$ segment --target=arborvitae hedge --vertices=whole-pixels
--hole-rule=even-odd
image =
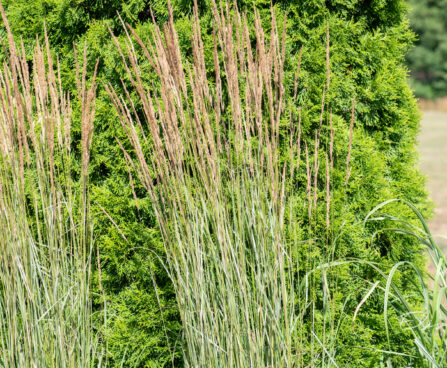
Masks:
[[[302,122],[303,138],[312,147],[314,143],[314,129],[319,124],[322,92],[327,81],[326,68],[326,37],[328,24],[330,36],[330,90],[326,95],[324,126],[328,124],[331,108],[335,135],[335,170],[333,174],[331,232],[326,235],[324,210],[319,213],[313,232],[316,258],[329,253],[327,247],[336,236],[339,240],[334,248],[334,259],[354,257],[377,262],[384,268],[403,260],[421,263],[420,249],[409,239],[399,239],[380,233],[372,245],[369,234],[374,230],[356,224],[378,203],[391,198],[406,198],[423,209],[427,207],[423,180],[416,167],[415,141],[420,117],[415,101],[406,83],[407,70],[402,62],[413,38],[406,19],[406,6],[403,0],[317,0],[289,1],[274,1],[280,24],[287,11],[287,33],[288,75],[292,77],[299,53],[303,48],[297,100],[303,111]],[[126,140],[104,89],[99,88],[91,164],[92,203],[100,257],[101,273],[97,269],[95,301],[99,312],[105,302],[99,288],[99,274],[104,292],[108,323],[104,335],[110,367],[154,367],[180,364],[181,329],[171,284],[158,257],[163,257],[163,248],[149,200],[138,182],[133,182],[137,199],[133,195],[125,162],[115,139]],[[151,30],[150,7],[158,23],[167,19],[166,1],[78,1],[59,0],[32,2],[25,0],[14,0],[5,3],[13,31],[24,39],[26,45],[34,43],[34,33],[42,34],[44,20],[55,52],[60,54],[62,74],[67,87],[75,90],[72,43],[80,45],[87,41],[91,64],[100,56],[99,80],[120,88],[120,78],[126,79],[121,59],[111,40],[107,25],[118,35],[122,34],[122,27],[116,15],[116,11],[145,38]],[[411,353],[413,344],[407,335],[391,330],[391,342],[387,343],[383,319],[383,301],[377,292],[363,306],[354,324],[350,318],[342,321],[339,334],[343,343],[335,349],[337,363],[344,367],[376,367],[390,357],[396,367],[406,365],[411,359],[404,356],[389,356],[377,350]],[[371,285],[370,281],[376,276],[369,267],[358,265],[338,267],[340,283],[334,297],[348,315],[352,315],[356,307]],[[172,0],[177,27],[185,55],[190,55],[190,18],[192,2],[184,0]],[[352,170],[349,181],[345,184],[352,101],[355,97],[355,118],[351,162]],[[211,31],[213,21],[208,0],[201,0],[199,6],[204,27]],[[255,0],[254,4],[265,18],[270,16],[270,0]],[[411,276],[403,271],[398,282],[410,290]],[[253,1],[238,1],[238,6],[252,15]],[[205,47],[212,61],[212,37],[209,31]],[[322,130],[322,146],[328,147],[328,128]],[[321,300],[321,285],[315,285],[316,301]],[[308,219],[303,216],[303,239],[309,236],[305,229]],[[321,189],[319,200],[324,200],[324,180],[320,180]],[[150,81],[150,72],[143,68],[146,78]],[[404,209],[396,207],[396,213],[406,213]]]

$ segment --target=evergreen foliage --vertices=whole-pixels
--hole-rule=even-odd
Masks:
[[[326,46],[328,25],[330,37],[330,89],[326,93],[322,147],[329,147],[329,124],[331,112],[335,137],[332,203],[331,233],[326,233],[326,212],[322,210],[316,214],[313,235],[318,238],[338,239],[334,252],[334,259],[353,257],[376,262],[386,268],[399,261],[410,261],[422,264],[421,247],[416,242],[380,233],[372,245],[361,226],[350,225],[359,221],[378,203],[391,198],[406,198],[423,211],[427,210],[423,179],[417,170],[415,146],[419,117],[415,101],[406,83],[404,56],[413,41],[408,26],[405,3],[401,0],[329,0],[305,0],[299,2],[284,0],[274,4],[280,24],[287,11],[287,63],[288,83],[292,84],[299,56],[302,55],[296,107],[303,107],[302,123],[303,141],[313,148],[315,127],[320,123],[322,95],[327,85]],[[100,257],[95,278],[97,291],[100,277],[107,309],[108,324],[104,332],[109,367],[144,367],[169,366],[180,361],[181,328],[173,288],[161,262],[164,250],[149,197],[137,180],[131,186],[125,159],[115,139],[126,140],[106,92],[100,86],[97,97],[95,135],[91,156],[91,198]],[[34,45],[36,33],[42,35],[45,23],[55,53],[64,54],[61,68],[64,88],[76,90],[72,67],[74,59],[72,43],[89,45],[89,62],[93,65],[100,56],[98,80],[121,89],[120,77],[129,85],[121,58],[111,39],[108,28],[124,43],[123,27],[116,12],[145,39],[153,28],[149,9],[153,8],[154,19],[161,23],[168,18],[167,1],[123,1],[11,0],[5,4],[13,32],[24,39],[26,48]],[[377,366],[385,359],[383,351],[354,348],[372,345],[381,350],[411,353],[412,345],[407,333],[395,332],[387,342],[383,321],[383,299],[374,294],[362,307],[353,333],[351,320],[343,322],[339,331],[345,346],[337,348],[337,359],[346,367]],[[369,268],[359,265],[338,268],[342,293],[335,294],[346,312],[353,314],[358,302],[359,289],[365,295],[370,288],[369,280],[373,277]],[[191,25],[192,1],[173,0],[175,23],[184,55],[191,56]],[[202,0],[199,5],[206,57],[212,66],[212,16],[209,0]],[[267,26],[270,15],[270,0],[254,0]],[[411,276],[404,270],[393,281],[410,291]],[[349,149],[351,110],[355,97],[351,161],[345,165]],[[239,8],[253,20],[253,1],[238,1]],[[152,84],[153,74],[147,64],[141,64],[142,78]],[[327,253],[324,241],[315,243],[315,259]],[[396,366],[402,366],[409,361],[404,356],[391,356]],[[317,191],[318,200],[325,201],[323,178]],[[304,228],[310,219],[303,216],[303,238],[309,235]],[[101,310],[104,300],[95,296],[96,307]],[[352,168],[346,185],[346,166]],[[410,212],[396,204],[394,211]],[[304,176],[297,182],[303,186]],[[395,327],[399,320],[391,318]]]
[[[414,48],[408,53],[407,60],[409,68],[411,72],[411,82],[417,96],[424,98],[431,99],[447,95],[447,0],[409,0],[411,27],[417,36]]]

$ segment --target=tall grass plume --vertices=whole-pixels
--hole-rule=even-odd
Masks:
[[[69,94],[62,90],[58,63],[54,64],[46,35],[42,46],[38,39],[30,62],[25,53],[23,44],[16,45],[7,21],[4,10],[0,3],[0,11],[7,31],[8,41],[0,75],[0,366],[5,368],[20,367],[58,367],[83,368],[101,364],[100,356],[96,354],[98,345],[91,323],[90,281],[93,237],[88,205],[88,190],[86,186],[79,189],[72,165],[74,157],[71,140],[72,111]],[[82,90],[89,91],[83,96],[82,123],[83,134],[82,145],[83,167],[81,175],[83,183],[87,181],[87,163],[95,98],[95,76],[89,88],[85,71],[79,82]]]

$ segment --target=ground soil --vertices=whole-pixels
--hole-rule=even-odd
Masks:
[[[427,182],[430,195],[435,205],[435,210],[434,217],[430,220],[430,224],[432,233],[437,235],[438,243],[447,251],[447,240],[441,236],[447,236],[447,112],[431,111],[424,111],[421,123],[421,131],[419,136],[420,158],[420,166],[422,171],[427,177]]]

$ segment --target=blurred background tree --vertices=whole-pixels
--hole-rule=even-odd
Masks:
[[[409,68],[411,72],[411,83],[417,97],[432,99],[447,95],[447,0],[408,0],[410,8],[410,18],[411,26],[417,37],[414,48],[408,53],[407,58]]]

